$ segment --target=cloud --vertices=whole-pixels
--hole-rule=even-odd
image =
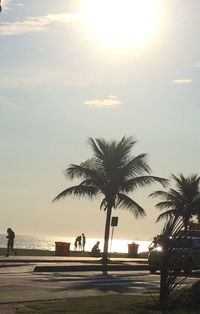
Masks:
[[[3,13],[7,12],[8,11],[14,11],[16,7],[22,7],[23,5],[22,3],[18,2],[16,4],[16,0],[1,0],[1,4]]]
[[[172,83],[179,84],[191,84],[192,83],[192,79],[177,79],[172,81],[174,82]]]
[[[1,0],[1,3],[4,13],[5,11],[10,9],[11,0]]]
[[[46,30],[48,30],[50,25],[55,23],[68,25],[80,21],[80,18],[79,14],[73,13],[69,13],[65,14],[51,14],[43,16],[37,17],[30,17],[23,21],[6,22],[0,23],[0,36],[8,36],[25,34],[35,32],[40,32]]]
[[[110,95],[106,98],[102,99],[94,99],[83,102],[90,108],[100,108],[104,107],[108,108],[112,108],[120,106],[122,103],[116,96]]]
[[[6,96],[2,94],[0,96],[0,109],[11,109],[20,110],[24,107],[23,106],[15,101],[15,100],[10,97]]]
[[[18,7],[23,7],[25,5],[22,3],[16,3],[15,5]]]
[[[198,62],[194,64],[195,69],[196,68],[200,68],[200,62]]]
[[[25,68],[23,67],[17,67],[12,69],[0,70],[0,90],[19,90],[21,91],[36,88],[52,88],[58,88],[80,86],[88,86],[90,83],[89,78],[87,81],[84,75],[83,77],[80,73],[67,71],[63,70],[59,70],[54,68],[46,68],[30,66]]]

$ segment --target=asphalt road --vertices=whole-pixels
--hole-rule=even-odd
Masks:
[[[98,272],[66,272],[37,273],[33,272],[34,265],[28,265],[30,266],[8,267],[4,267],[0,269],[0,304],[16,302],[23,302],[37,300],[49,300],[76,297],[105,295],[112,294],[147,294],[147,290],[153,293],[158,293],[159,289],[159,274],[153,275],[149,274],[149,271],[144,271],[110,272],[109,275],[103,275]],[[187,279],[187,283],[192,283],[198,279],[200,279],[200,273],[197,272]]]

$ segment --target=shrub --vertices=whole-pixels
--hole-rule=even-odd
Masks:
[[[190,302],[189,306],[192,307],[200,309],[200,298],[199,300],[200,296],[200,280],[196,282],[190,287],[189,293],[190,295],[190,299],[189,303]]]

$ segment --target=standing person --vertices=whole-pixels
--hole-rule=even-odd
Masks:
[[[82,245],[82,239],[81,235],[77,237],[77,240],[78,250],[81,251]]]
[[[74,244],[74,246],[75,252],[77,250],[77,246],[78,242],[76,237]]]
[[[77,236],[75,240],[74,246],[75,250],[78,250],[76,249],[81,250],[82,244],[82,237],[81,236]]]
[[[10,256],[9,255],[10,248],[14,253],[16,257],[17,253],[14,249],[14,241],[15,235],[14,231],[10,228],[7,229],[7,235],[8,233],[7,238],[8,239],[7,246],[7,252],[6,257]]]
[[[82,251],[85,251],[86,238],[83,232],[82,234]]]

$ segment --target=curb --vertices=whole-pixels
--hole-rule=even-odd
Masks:
[[[33,271],[36,272],[73,272],[92,271],[103,271],[103,266],[101,265],[72,265],[68,266],[58,265],[54,266],[48,265],[46,266],[36,266]],[[121,271],[140,270],[149,270],[149,266],[147,265],[108,265],[107,268],[108,271]]]

